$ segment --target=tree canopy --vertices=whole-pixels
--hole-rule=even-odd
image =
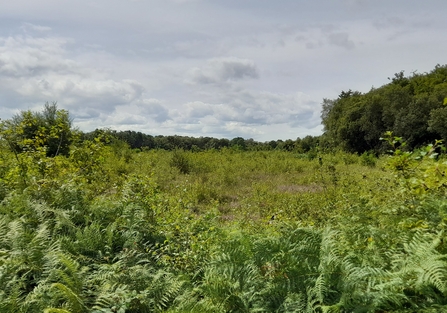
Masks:
[[[384,144],[380,139],[386,131],[392,131],[396,136],[403,137],[407,143],[410,150],[438,139],[447,139],[447,106],[445,105],[447,96],[447,65],[437,65],[431,72],[422,74],[414,73],[407,77],[403,71],[394,75],[388,84],[376,89],[372,88],[367,94],[356,91],[342,91],[337,99],[324,99],[321,116],[325,131],[324,135],[326,140],[351,152],[361,153],[371,150],[378,152],[384,151]]]
[[[3,121],[0,125],[0,137],[6,140],[11,149],[17,153],[21,153],[27,151],[44,150],[47,156],[52,157],[59,155],[68,155],[73,134],[72,127],[72,123],[68,111],[58,109],[56,101],[52,103],[46,103],[42,112],[22,111],[11,119]]]

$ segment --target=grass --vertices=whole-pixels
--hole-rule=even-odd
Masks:
[[[391,172],[385,169],[385,161],[379,160],[377,166],[373,167],[363,164],[360,157],[344,153],[328,154],[312,160],[297,154],[281,151],[241,152],[225,149],[221,151],[191,152],[181,151],[183,165],[188,164],[189,171],[178,169],[172,161],[173,153],[161,150],[154,150],[134,155],[131,162],[129,171],[149,175],[153,177],[164,193],[183,202],[185,206],[195,213],[202,213],[216,206],[222,214],[222,221],[233,221],[247,218],[247,214],[255,221],[266,222],[274,215],[278,218],[297,219],[306,223],[325,223],[337,215],[337,209],[345,202],[357,202],[373,201],[378,204],[392,200],[382,192],[394,184],[394,178]]]
[[[20,167],[7,151],[1,155],[0,252],[0,309],[5,312],[37,312],[194,312],[349,312],[354,311],[379,312],[444,305],[447,292],[444,229],[447,220],[445,160],[413,160],[404,174],[392,169],[403,162],[391,156],[377,159],[338,152],[311,156],[281,151],[239,151],[228,149],[201,152],[152,150],[142,152],[126,151],[97,143],[88,143],[77,148],[75,156],[50,158],[40,154],[22,154]]]

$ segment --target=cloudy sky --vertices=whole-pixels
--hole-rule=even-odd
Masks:
[[[341,91],[351,89],[364,92],[387,83],[387,78],[402,70],[407,74],[429,72],[437,64],[447,64],[447,0],[165,0],[0,0],[0,118],[5,119],[22,110],[40,110],[45,102],[57,101],[60,108],[68,109],[76,126],[85,131],[106,127],[118,130],[136,130],[149,134],[252,138],[259,141],[294,138],[321,134],[320,110],[323,98],[336,98]]]

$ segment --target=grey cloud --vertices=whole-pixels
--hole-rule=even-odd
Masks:
[[[199,101],[195,101],[193,102],[187,103],[186,105],[188,112],[188,116],[194,119],[196,119],[211,115],[214,113],[214,109],[213,109],[212,105]]]
[[[15,37],[6,37],[0,38],[0,76],[19,77],[26,77],[26,78],[44,75],[50,72],[67,73],[73,72],[78,66],[74,61],[63,57],[65,44],[69,41],[67,39],[54,37],[50,38],[35,38],[28,36],[17,36]]]
[[[395,17],[388,17],[373,21],[373,26],[375,27],[379,30],[393,28],[399,27],[405,24],[405,21],[402,19],[398,17],[394,16]]]
[[[187,103],[184,108],[180,110],[174,120],[180,124],[191,123],[201,123],[207,120],[207,117],[212,117],[219,121],[228,125],[237,125],[250,128],[254,128],[264,125],[273,125],[282,124],[295,125],[306,128],[313,128],[320,124],[319,114],[320,106],[303,94],[299,93],[293,94],[282,94],[267,92],[258,92],[241,89],[228,93],[219,104],[204,103],[199,101]]]
[[[321,47],[324,45],[320,42],[307,42],[306,44],[306,48],[309,49],[316,49]]]
[[[92,109],[88,112],[91,116],[86,116],[80,112],[74,116],[76,123],[88,129],[94,129],[100,127],[110,127],[118,130],[139,129],[145,129],[148,125],[155,126],[159,126],[163,123],[169,120],[169,111],[158,99],[140,99],[129,104],[119,105],[112,107],[113,111],[109,112],[102,110]]]
[[[2,3],[0,14],[0,111],[2,118],[16,110],[29,109],[37,110],[47,101],[57,101],[61,107],[69,109],[79,126],[93,128],[104,126],[134,128],[162,134],[188,132],[193,135],[213,134],[217,136],[254,136],[258,139],[274,136],[278,138],[302,136],[310,133],[317,134],[319,127],[319,101],[325,97],[336,97],[345,87],[367,92],[372,85],[380,86],[389,74],[404,69],[408,72],[412,70],[427,71],[444,59],[443,31],[447,23],[444,17],[447,6],[446,0],[428,1],[422,5],[416,0],[377,1],[355,0],[329,1],[325,0],[307,1],[286,0],[280,5],[273,1],[218,0],[214,1],[150,0],[68,1],[46,0],[39,1],[15,0]],[[299,94],[300,89],[310,95]]]
[[[349,39],[349,34],[347,33],[343,33],[339,32],[341,33],[332,33],[328,35],[328,40],[329,44],[345,48],[350,50],[351,49],[355,48],[355,45],[353,41]]]
[[[160,123],[164,122],[169,119],[169,110],[165,107],[162,105],[161,101],[160,101],[156,99],[146,99],[142,101],[137,103],[138,106],[142,115],[151,117],[155,121]]]
[[[186,3],[199,2],[202,0],[168,0],[175,3],[177,3],[181,4]]]
[[[355,48],[355,44],[353,40],[351,40],[348,32],[344,32],[339,30],[341,28],[331,24],[322,24],[309,27],[298,34],[294,37],[294,41],[298,43],[303,43],[307,49],[315,49],[322,48],[328,45],[340,47],[350,50]]]
[[[320,124],[320,120],[319,116],[316,116],[315,111],[309,110],[301,112],[298,114],[294,114],[290,116],[289,124],[293,127],[300,127],[304,126],[307,128],[313,128]]]
[[[123,125],[143,125],[147,123],[147,120],[141,117],[142,116],[128,115],[124,115],[126,116],[121,116],[113,121],[114,124]]]
[[[203,68],[195,68],[190,71],[191,79],[193,83],[201,84],[224,83],[230,81],[235,81],[245,79],[255,79],[259,78],[259,73],[257,67],[253,61],[247,59],[231,58],[216,58],[208,61],[207,65]]]
[[[221,77],[226,80],[236,80],[246,78],[258,78],[259,76],[256,66],[253,61],[242,59],[235,59],[229,58],[231,59],[225,59],[215,60],[211,63],[216,66],[219,70]]]
[[[100,71],[93,71],[73,60],[66,57],[67,52],[65,46],[71,39],[52,37],[46,37],[17,36],[0,38],[0,91],[8,91],[27,101],[57,101],[62,105],[78,114],[78,107],[82,105],[105,112],[112,112],[115,106],[132,102],[141,98],[145,89],[138,81],[129,79],[117,80],[105,77]]]
[[[413,35],[418,32],[421,32],[424,28],[428,28],[432,25],[433,21],[422,16],[422,17],[419,16],[411,18],[411,17],[402,18],[397,16],[392,16],[372,21],[372,24],[377,30],[382,32],[389,33],[387,38],[389,41],[393,41],[397,39],[406,35]]]

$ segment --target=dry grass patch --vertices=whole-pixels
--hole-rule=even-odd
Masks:
[[[323,187],[313,184],[311,185],[281,185],[277,187],[278,191],[285,193],[314,193],[321,192],[323,191]]]

